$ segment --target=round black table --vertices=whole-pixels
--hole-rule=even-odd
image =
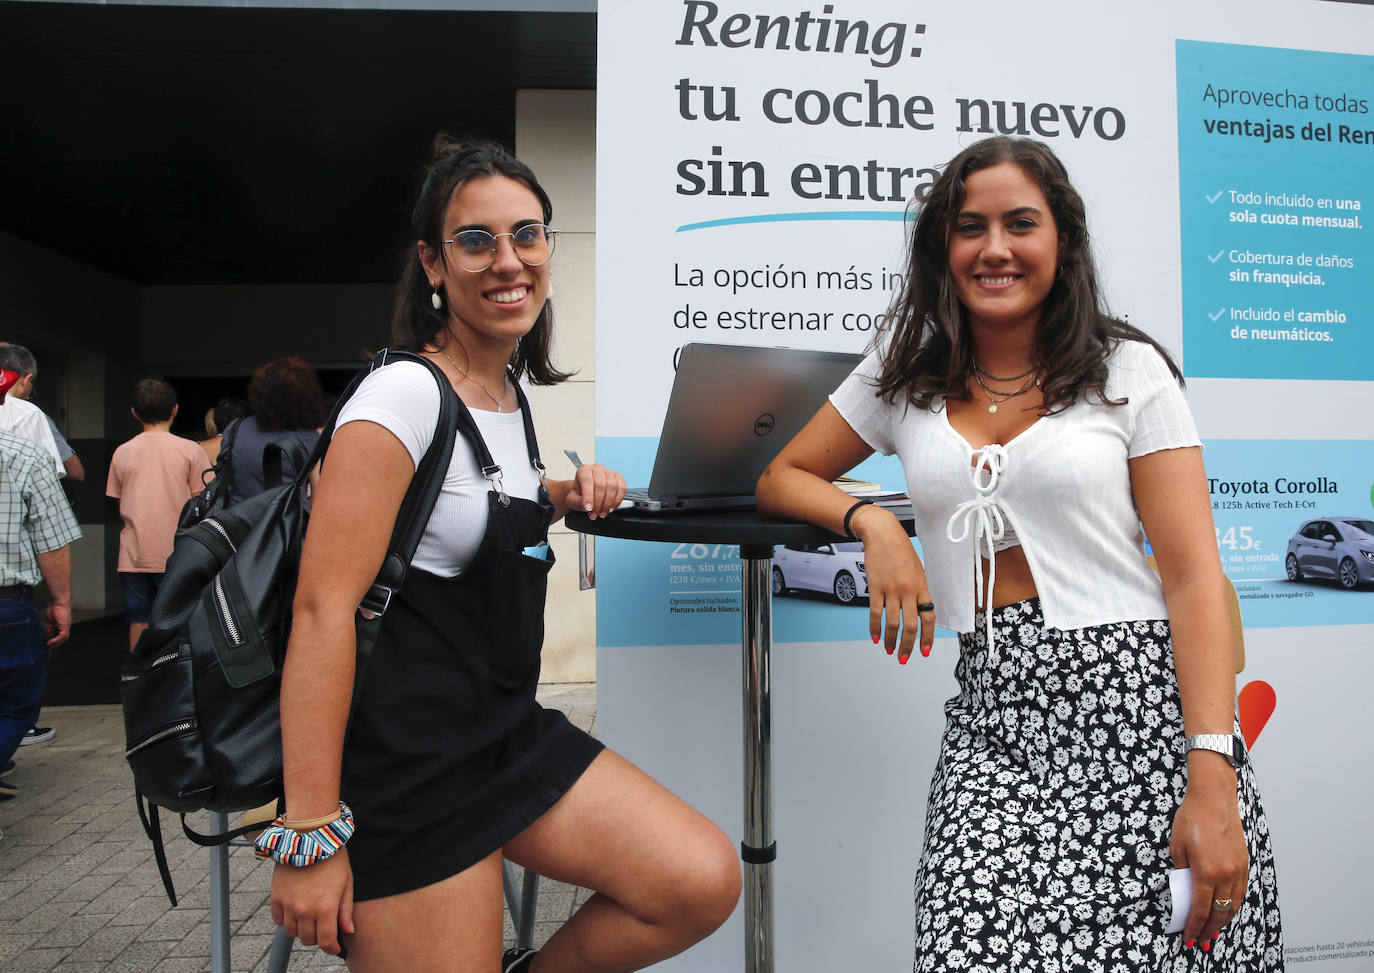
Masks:
[[[776,854],[772,823],[770,656],[771,642],[771,565],[774,545],[820,544],[846,538],[814,525],[766,518],[753,509],[705,512],[645,513],[629,509],[595,520],[575,511],[564,518],[569,529],[592,535],[644,541],[738,545],[744,565],[741,596],[744,706],[744,836],[741,847],[744,876],[746,947],[746,973],[772,973],[774,967],[772,869]],[[911,507],[890,508],[910,534],[913,528]]]

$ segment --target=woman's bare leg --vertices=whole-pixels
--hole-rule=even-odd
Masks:
[[[456,875],[413,891],[354,904],[355,933],[345,938],[350,973],[494,973],[499,968],[503,936],[501,856],[496,852]]]
[[[532,969],[541,973],[606,973],[637,970],[683,951],[718,928],[734,910],[741,891],[740,865],[732,843],[718,827],[626,760],[609,750],[602,752],[569,791],[536,822],[504,847],[508,858],[552,879],[592,889],[595,893],[539,952]]]

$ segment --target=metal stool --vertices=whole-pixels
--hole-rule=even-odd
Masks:
[[[210,904],[212,973],[230,973],[230,926],[228,845],[221,845],[210,848]],[[538,892],[539,875],[526,869],[522,884],[517,884],[514,866],[503,859],[503,890],[516,932],[516,946],[532,949]],[[267,973],[286,973],[294,941],[282,927],[277,927],[268,958]],[[221,812],[210,812],[210,829],[212,833],[228,831],[228,816]],[[240,847],[251,847],[252,843],[243,839],[235,839],[228,844]]]
[[[509,861],[503,859],[503,886],[505,898],[516,934],[516,946],[523,948],[534,948],[534,930],[538,893],[539,875],[529,869],[525,870],[523,881],[518,893],[514,865]]]
[[[226,845],[210,847],[210,928],[212,973],[230,973],[230,932],[229,845],[251,848],[252,842],[242,839],[233,839]],[[293,941],[282,927],[277,927],[270,953],[267,968],[268,973],[285,973],[288,967]],[[229,829],[228,816],[222,812],[210,812],[210,832],[221,833]]]

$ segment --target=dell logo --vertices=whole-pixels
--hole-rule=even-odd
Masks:
[[[775,417],[770,413],[764,413],[756,419],[754,426],[754,431],[756,435],[762,437],[767,435],[773,431],[775,424]]]

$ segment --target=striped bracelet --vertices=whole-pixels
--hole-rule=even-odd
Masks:
[[[331,857],[345,845],[354,832],[354,820],[352,810],[341,801],[339,818],[313,830],[301,832],[285,826],[281,817],[261,832],[254,842],[254,853],[257,858],[269,858],[281,864],[296,867],[304,867]]]

